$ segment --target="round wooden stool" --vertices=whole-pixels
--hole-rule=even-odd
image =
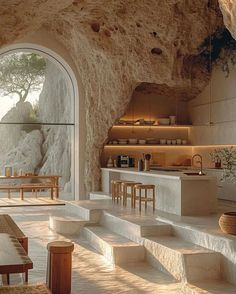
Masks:
[[[137,182],[124,182],[122,183],[123,197],[123,205],[126,206],[127,206],[127,198],[130,197],[131,199],[131,206],[132,208],[135,207],[134,201],[135,203],[135,198],[134,189],[135,185],[141,184],[143,183]],[[131,190],[129,194],[128,192],[128,188],[129,189]]]
[[[47,247],[48,251],[48,258],[47,281],[47,287],[51,290],[53,294],[67,294],[71,293],[71,283],[72,261],[72,253],[74,249],[74,244],[70,242],[62,241],[53,241],[55,242],[48,243]]]
[[[136,200],[140,201],[139,202],[139,210],[141,213],[141,205],[143,201],[145,204],[145,211],[147,208],[147,202],[153,202],[153,212],[155,209],[155,185],[142,184],[138,184],[134,186],[134,208],[136,204]],[[152,196],[151,197],[147,195],[151,192],[152,192]],[[144,196],[141,195],[143,194],[142,192],[144,191]],[[137,193],[138,191],[138,195]]]

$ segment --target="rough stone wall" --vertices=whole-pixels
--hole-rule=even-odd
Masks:
[[[220,9],[221,9],[223,16],[225,25],[231,33],[234,38],[236,39],[236,1],[234,0],[219,0]]]
[[[30,1],[22,0],[21,4],[23,9],[19,12],[17,7],[9,13],[6,8],[6,14],[1,19],[1,23],[5,23],[15,15],[23,14],[24,22],[19,25],[1,27],[0,33],[1,35],[0,42],[8,43],[41,25],[43,26],[65,45],[73,59],[81,76],[85,94],[87,140],[86,145],[86,186],[88,191],[98,189],[100,172],[99,157],[109,129],[112,125],[124,112],[134,89],[139,83],[144,82],[159,84],[174,89],[176,87],[184,89],[190,97],[197,95],[204,87],[208,80],[208,74],[203,62],[199,57],[198,47],[207,36],[216,30],[222,23],[216,1],[198,0],[151,0],[147,1],[125,0],[100,0],[96,1],[90,0],[73,1],[72,5],[62,9],[71,1],[42,1],[31,1],[28,8],[26,4]],[[55,3],[49,18],[48,12],[42,10],[43,5],[49,5]],[[20,2],[15,0],[9,4],[5,1],[5,8]],[[35,4],[41,7],[41,10],[37,11]]]

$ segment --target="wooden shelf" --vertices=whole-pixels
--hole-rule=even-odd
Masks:
[[[121,147],[125,148],[134,147],[143,147],[141,148],[146,147],[152,148],[161,147],[161,148],[164,147],[164,148],[167,147],[179,148],[186,147],[194,147],[194,145],[188,145],[190,144],[182,145],[172,145],[162,144],[164,145],[158,144],[108,144],[103,146],[106,148],[117,148]]]
[[[112,128],[167,128],[171,129],[178,128],[190,128],[193,126],[191,125],[113,125]]]

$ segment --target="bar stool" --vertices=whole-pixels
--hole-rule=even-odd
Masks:
[[[138,184],[134,186],[134,208],[136,204],[136,200],[140,201],[139,202],[139,210],[141,213],[141,203],[144,202],[145,202],[145,211],[147,208],[147,202],[153,202],[153,212],[155,209],[155,185]],[[148,197],[148,194],[150,190],[152,193],[152,197]],[[142,191],[144,191],[144,196],[142,196]],[[138,195],[137,196],[137,191],[139,191]]]
[[[130,181],[120,180],[111,180],[111,185],[112,199],[113,201],[117,200],[117,204],[119,201],[123,196],[123,189],[122,184]]]
[[[137,182],[124,182],[122,183],[123,197],[123,206],[127,206],[127,198],[130,197],[131,199],[131,207],[133,208],[135,204],[134,205],[135,199],[134,189],[135,185],[141,184],[143,183]],[[130,188],[130,193],[128,193],[128,189]]]

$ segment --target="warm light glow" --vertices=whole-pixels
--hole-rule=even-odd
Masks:
[[[164,145],[158,144],[160,145],[153,145],[155,144],[151,145],[145,144],[143,145],[139,144],[133,145],[127,144],[123,145],[119,144],[113,144],[115,145],[109,144],[111,145],[106,145],[103,147],[107,148],[111,148],[109,147],[114,148],[141,148],[139,147],[145,148],[143,147],[148,148],[157,148],[155,147],[163,148],[161,147],[167,148],[167,147],[171,148],[176,147],[174,148],[191,147],[191,148],[194,146],[190,145],[166,145],[162,144]]]
[[[184,128],[184,129],[188,128],[186,129],[193,127],[189,125],[113,125],[112,129],[113,128],[135,128],[133,127],[142,128],[167,128],[176,129],[174,128],[179,129]]]

